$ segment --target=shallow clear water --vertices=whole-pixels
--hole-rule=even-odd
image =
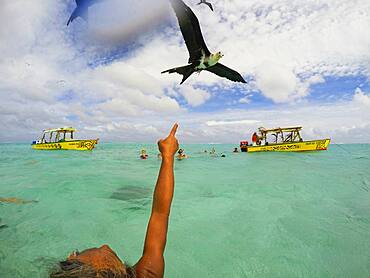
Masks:
[[[201,153],[208,145],[185,145],[185,152],[192,157],[175,163],[176,185],[166,250],[166,277],[370,277],[370,145],[332,145],[327,152],[232,154],[233,145],[215,145],[217,152],[226,152],[227,158],[213,157]],[[8,225],[0,229],[0,277],[47,277],[48,271],[57,260],[62,260],[73,250],[108,244],[126,261],[134,264],[140,256],[151,205],[151,196],[160,163],[156,157],[156,145],[146,145],[150,158],[145,161],[138,159],[141,144],[99,144],[93,152],[56,151],[35,151],[25,144],[0,144],[0,197],[16,197],[39,202],[26,204],[10,204],[0,203],[0,225]]]

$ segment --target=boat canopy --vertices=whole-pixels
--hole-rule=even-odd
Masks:
[[[74,140],[74,134],[77,130],[71,127],[64,127],[60,128],[48,129],[43,130],[43,133],[41,138],[40,143],[51,143],[69,140]],[[70,138],[67,138],[66,134],[68,134]]]
[[[302,141],[302,138],[299,132],[302,130],[302,127],[288,127],[284,128],[278,127],[280,128],[267,129],[263,127],[261,127],[258,129],[261,134],[260,139],[265,140],[266,143],[267,141],[267,135],[270,134],[275,137],[274,143],[278,143],[279,140],[283,143],[288,142],[295,142]]]
[[[42,132],[46,133],[55,132],[76,132],[77,130],[71,127],[63,127],[61,128],[50,129],[46,129]]]
[[[259,130],[262,133],[274,133],[287,132],[291,132],[298,131],[302,130],[302,127],[293,127],[281,128],[265,129],[264,127],[260,127]]]

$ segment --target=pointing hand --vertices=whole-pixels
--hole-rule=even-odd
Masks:
[[[168,136],[164,139],[160,139],[158,142],[159,151],[161,152],[163,158],[168,157],[173,157],[179,148],[178,141],[175,135],[176,135],[178,125],[176,122],[172,128]]]

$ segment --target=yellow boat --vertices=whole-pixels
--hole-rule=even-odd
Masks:
[[[99,139],[90,139],[76,140],[73,136],[76,129],[69,127],[62,127],[64,128],[48,129],[44,130],[41,140],[33,141],[32,146],[33,149],[42,150],[92,150],[98,142]]]
[[[282,128],[266,129],[262,127],[258,129],[260,134],[259,136],[256,132],[252,137],[253,144],[249,146],[247,141],[240,142],[240,147],[242,152],[266,152],[270,151],[289,152],[312,151],[327,150],[328,146],[330,143],[330,139],[323,139],[307,141],[303,140],[300,134],[302,127],[294,127]],[[273,140],[272,144],[268,139],[268,134]]]

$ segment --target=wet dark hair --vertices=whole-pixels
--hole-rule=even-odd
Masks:
[[[58,266],[54,269],[50,275],[50,278],[136,278],[136,273],[134,268],[126,265],[126,270],[127,274],[124,275],[116,273],[111,270],[105,270],[97,271],[87,264],[74,260],[70,260],[66,261],[61,261]]]

